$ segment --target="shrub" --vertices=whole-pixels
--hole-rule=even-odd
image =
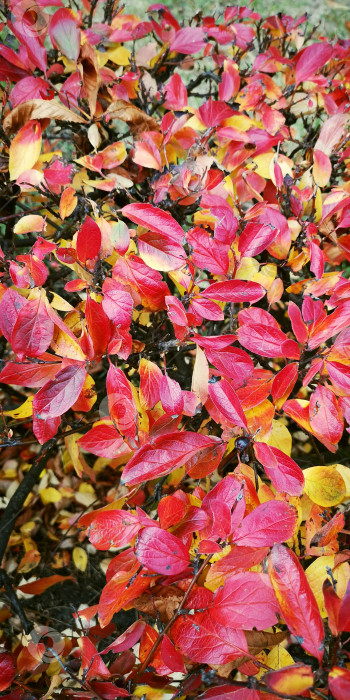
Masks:
[[[1,222],[2,231],[0,325],[4,360],[0,376],[3,399],[3,478],[20,482],[16,491],[11,484],[0,537],[2,584],[24,635],[6,630],[0,662],[0,690],[13,689],[7,697],[125,697],[190,697],[250,699],[297,696],[346,698],[350,693],[348,653],[350,578],[346,500],[350,497],[349,468],[345,465],[350,419],[350,283],[347,278],[350,255],[349,109],[350,41],[315,38],[305,16],[296,21],[282,13],[263,19],[249,7],[227,7],[222,18],[196,16],[184,27],[164,5],[151,5],[146,19],[127,14],[111,0],[86,2],[71,9],[22,0],[9,6],[0,57],[2,87]],[[72,638],[50,619],[34,619],[18,596],[44,594],[54,584],[64,586],[74,573],[87,585],[94,555],[108,573],[93,602],[74,613],[78,633]],[[49,569],[37,569],[41,558],[34,529],[39,521],[46,524],[47,536],[57,544]],[[12,474],[8,459],[18,459],[18,474]],[[18,565],[17,559],[23,537],[26,551]],[[34,572],[34,580],[22,582],[19,575]],[[72,536],[74,551],[60,536]]]

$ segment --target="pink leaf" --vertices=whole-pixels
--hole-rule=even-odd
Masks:
[[[176,243],[182,243],[185,236],[184,231],[170,213],[162,210],[149,204],[140,204],[139,203],[126,205],[122,210],[123,216],[125,216],[135,223],[149,230],[157,233],[166,235]]]
[[[181,573],[187,568],[190,563],[190,559],[188,550],[181,540],[170,533],[164,530],[154,527],[145,527],[141,532],[137,540],[135,548],[135,553],[138,560],[141,564],[150,570],[163,575],[176,575]]]
[[[85,367],[79,365],[71,365],[59,371],[54,379],[48,381],[39,391],[35,396],[33,402],[33,409],[41,419],[54,418],[59,417],[68,410],[76,402],[83,387],[86,375]]]
[[[295,76],[296,85],[299,85],[301,82],[306,81],[313,77],[317,71],[324,67],[331,57],[333,55],[334,49],[330,44],[323,42],[315,43],[307,47],[297,54],[297,58]]]
[[[253,282],[249,282],[238,280],[229,280],[224,282],[218,282],[211,285],[202,292],[202,296],[222,302],[233,303],[237,303],[246,302],[253,303],[260,300],[265,295],[266,291],[260,284]]]
[[[233,424],[243,428],[247,428],[247,422],[237,395],[231,385],[226,379],[222,379],[221,381],[213,383],[209,383],[208,387],[209,395],[214,404],[223,415]]]
[[[241,546],[261,547],[268,546],[272,546],[277,542],[285,542],[293,536],[297,522],[297,513],[294,507],[282,501],[268,501],[257,507],[245,517],[240,527],[237,527],[233,534],[232,539]]]
[[[225,585],[216,590],[213,602],[209,609],[210,614],[214,619],[235,629],[243,629],[250,630],[254,628],[261,630],[268,628],[278,622],[277,615],[279,608],[275,594],[267,575],[254,572],[245,572],[232,575],[226,580]]]
[[[264,467],[267,475],[276,489],[294,496],[298,496],[302,494],[304,485],[304,478],[302,470],[294,460],[277,448],[273,447],[261,442],[256,442],[254,446],[254,451],[258,460]]]

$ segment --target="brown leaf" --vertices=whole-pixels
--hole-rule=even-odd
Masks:
[[[276,646],[282,643],[286,638],[290,632],[282,632],[270,633],[270,632],[251,630],[253,631],[245,631],[245,635],[247,640],[249,651],[251,654],[255,655],[259,653],[265,649],[271,649]]]
[[[78,64],[78,68],[82,78],[83,87],[87,97],[89,105],[91,117],[94,116],[96,109],[97,96],[101,81],[97,55],[93,47],[87,42],[81,47],[81,49]]]
[[[272,633],[261,631],[245,631],[245,635],[247,640],[249,651],[251,654],[255,656],[265,649],[271,649],[284,641],[289,633],[287,632],[282,632]],[[216,670],[217,674],[221,677],[228,678],[233,670],[240,668],[245,662],[252,662],[254,663],[250,657],[245,655],[225,664],[215,665],[210,664],[210,667]]]
[[[111,104],[106,111],[103,116],[107,116],[111,119],[119,119],[129,124],[132,133],[141,133],[147,130],[155,130],[159,132],[160,128],[156,120],[134,105],[124,100],[120,99]]]
[[[162,622],[168,622],[172,617],[174,613],[178,608],[183,597],[183,593],[175,586],[167,586],[157,585],[151,589],[151,593],[145,593],[143,594],[133,601],[133,607],[137,609],[138,611],[143,612],[153,617],[159,615]]]
[[[54,119],[71,122],[82,123],[87,123],[85,119],[55,100],[48,100],[34,99],[18,105],[6,116],[3,123],[3,127],[6,132],[11,133],[15,132],[30,120],[39,119]]]

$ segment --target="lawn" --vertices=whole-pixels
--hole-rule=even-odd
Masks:
[[[296,16],[302,15],[306,11],[309,15],[311,25],[319,25],[318,34],[329,36],[338,36],[344,38],[350,38],[349,32],[344,24],[350,20],[350,0],[344,0],[340,2],[333,0],[306,1],[302,0],[276,0],[256,0],[253,4],[254,9],[266,17],[279,11]],[[179,20],[189,17],[199,9],[206,14],[221,13],[228,4],[220,0],[213,2],[209,0],[170,0],[164,2],[174,13]],[[144,14],[150,5],[149,0],[136,0],[132,2],[126,0],[126,11]],[[234,0],[231,4],[248,5],[238,0],[237,4]]]

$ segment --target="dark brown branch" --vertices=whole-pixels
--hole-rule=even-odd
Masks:
[[[41,473],[45,467],[48,459],[56,447],[56,439],[51,439],[44,444],[37,458],[11,498],[6,508],[3,513],[0,530],[0,563],[5,553],[9,539],[13,530],[13,526],[18,514],[21,510],[27,497],[39,479]]]
[[[9,577],[4,569],[0,569],[0,581],[9,600],[9,602],[13,612],[18,615],[23,627],[25,634],[29,634],[33,628],[33,624],[28,620],[19,600],[16,592]]]

